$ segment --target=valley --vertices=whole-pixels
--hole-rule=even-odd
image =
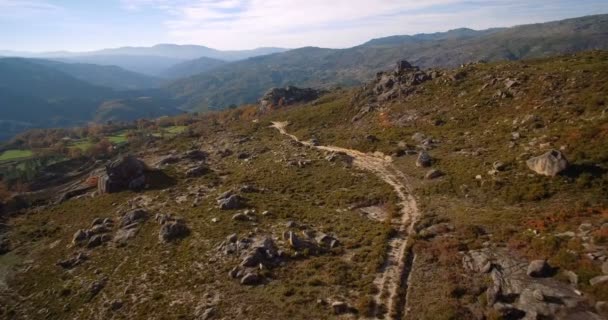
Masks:
[[[608,13],[608,4],[598,1],[332,1],[242,1],[222,0],[71,2],[38,0],[0,2],[0,92],[0,319],[21,320],[37,319],[220,320],[238,319],[495,320],[608,319]]]
[[[286,95],[258,104],[217,112],[164,118],[167,135],[152,135],[156,127],[100,128],[109,137],[128,131],[125,146],[108,153],[74,159],[51,169],[73,178],[48,181],[34,192],[22,193],[4,202],[2,246],[5,284],[14,291],[1,291],[1,314],[13,318],[41,314],[54,318],[119,318],[141,319],[164,315],[170,318],[343,319],[477,319],[534,316],[600,319],[605,315],[602,302],[608,298],[604,273],[607,178],[606,147],[606,51],[591,52],[518,62],[472,63],[456,68],[422,70],[402,60],[363,87],[331,90],[312,101],[298,102],[296,89],[273,93]],[[551,172],[534,164],[549,160]]]

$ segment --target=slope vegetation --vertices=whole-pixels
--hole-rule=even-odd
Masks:
[[[224,108],[232,104],[253,103],[270,87],[293,85],[304,87],[328,87],[338,85],[350,86],[362,83],[372,78],[375,73],[390,67],[392,61],[405,59],[421,67],[446,67],[479,60],[514,60],[547,56],[593,49],[606,49],[608,45],[608,15],[598,15],[547,23],[481,31],[462,29],[432,35],[400,36],[374,40],[357,47],[339,50],[318,48],[303,48],[282,53],[231,63],[203,74],[175,81],[166,88],[175,95],[187,101],[184,107],[190,110],[199,110]]]

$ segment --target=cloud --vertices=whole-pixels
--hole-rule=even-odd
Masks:
[[[389,35],[439,31],[460,27],[486,28],[544,21],[559,18],[569,13],[555,10],[568,5],[583,7],[575,1],[565,0],[377,0],[196,0],[122,0],[123,6],[132,10],[152,8],[166,11],[167,17],[163,23],[170,37],[179,43],[200,43],[223,49],[239,49],[260,46],[273,46],[296,47],[311,45],[334,47],[347,47],[361,43],[371,38]],[[597,0],[587,0],[597,5]],[[589,11],[593,12],[593,6],[589,6]]]
[[[63,12],[63,8],[45,1],[35,1],[13,0],[0,0],[0,18],[7,19],[20,19],[37,16],[48,15],[54,13]]]

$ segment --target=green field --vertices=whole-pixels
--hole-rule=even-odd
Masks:
[[[31,157],[34,153],[30,150],[7,150],[0,155],[0,161],[3,161],[12,160]]]
[[[121,132],[123,133],[118,133],[107,137],[107,138],[111,143],[118,144],[122,143],[127,142],[126,133],[127,132]]]

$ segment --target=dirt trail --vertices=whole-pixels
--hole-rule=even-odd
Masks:
[[[410,270],[414,259],[413,253],[408,250],[408,234],[412,234],[414,223],[419,215],[415,199],[411,194],[407,177],[392,165],[390,158],[379,153],[371,154],[365,153],[355,150],[332,146],[314,146],[311,142],[301,141],[294,135],[287,133],[286,128],[289,122],[273,122],[272,127],[276,129],[282,134],[309,147],[314,147],[320,150],[345,153],[353,158],[353,164],[361,169],[369,171],[375,174],[381,179],[393,187],[400,200],[401,210],[401,216],[393,218],[391,223],[397,232],[395,236],[388,241],[387,248],[387,259],[380,273],[377,274],[374,283],[379,289],[379,293],[375,297],[377,305],[384,305],[387,312],[386,316],[390,319],[402,319],[407,311],[407,293]]]

